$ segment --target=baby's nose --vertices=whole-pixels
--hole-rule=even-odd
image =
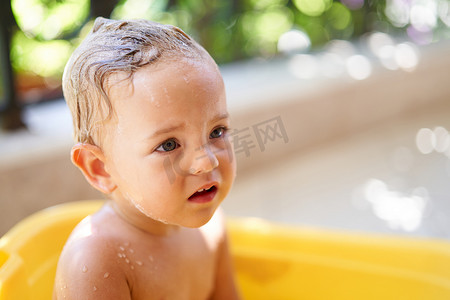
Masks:
[[[189,170],[190,174],[196,175],[210,172],[217,167],[218,167],[219,163],[217,158],[214,152],[207,146],[202,146],[196,151],[194,156],[192,160],[191,166]]]

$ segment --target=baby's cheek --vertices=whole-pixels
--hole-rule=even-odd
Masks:
[[[231,147],[226,150],[222,151],[221,151],[220,155],[218,158],[219,162],[219,166],[222,170],[222,175],[226,181],[233,181],[236,175],[236,160],[234,154]]]
[[[220,146],[220,149],[215,153],[218,153],[220,156],[222,160],[228,160],[228,163],[235,163],[234,150],[233,144],[231,143],[231,139],[227,136],[225,136],[225,137],[218,146]]]
[[[190,175],[189,170],[192,161],[185,157],[184,153],[180,151],[179,153],[173,155],[169,155],[163,158],[155,168],[154,170],[157,170],[154,175],[156,180],[160,180],[160,184],[163,186],[172,185]]]

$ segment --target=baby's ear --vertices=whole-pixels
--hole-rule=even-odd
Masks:
[[[109,194],[115,190],[116,186],[113,181],[109,173],[106,171],[104,161],[105,163],[105,158],[103,153],[101,149],[94,145],[88,144],[84,144],[80,143],[72,147],[71,156],[73,164],[77,166],[81,171],[89,183],[95,188],[105,194]]]

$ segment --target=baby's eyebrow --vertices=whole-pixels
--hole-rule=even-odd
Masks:
[[[177,130],[183,129],[186,127],[186,123],[182,123],[180,124],[160,129],[154,132],[145,138],[145,140],[150,140],[155,138],[160,135],[166,134]],[[224,119],[230,118],[228,113],[224,113],[218,115],[211,119],[210,123],[214,123]]]
[[[212,123],[219,121],[223,119],[225,119],[229,118],[229,114],[227,113],[222,113],[224,114],[220,114],[215,117],[211,120],[211,124]]]
[[[158,130],[149,135],[146,139],[147,140],[153,139],[154,138],[158,136],[163,134],[170,133],[170,132],[185,128],[186,125],[184,124],[185,123],[173,126],[172,126]]]

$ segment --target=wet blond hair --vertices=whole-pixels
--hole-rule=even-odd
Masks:
[[[201,58],[208,54],[203,48],[179,28],[171,25],[165,25],[145,20],[111,20],[99,17],[95,21],[92,29],[86,38],[74,52],[65,67],[63,78],[63,89],[64,97],[71,111],[74,128],[74,138],[76,142],[94,144],[100,127],[106,119],[110,118],[113,111],[112,105],[108,97],[108,87],[107,80],[113,73],[124,73],[128,75],[125,79],[131,79],[133,75],[139,68],[156,62],[162,57],[178,57]]]

